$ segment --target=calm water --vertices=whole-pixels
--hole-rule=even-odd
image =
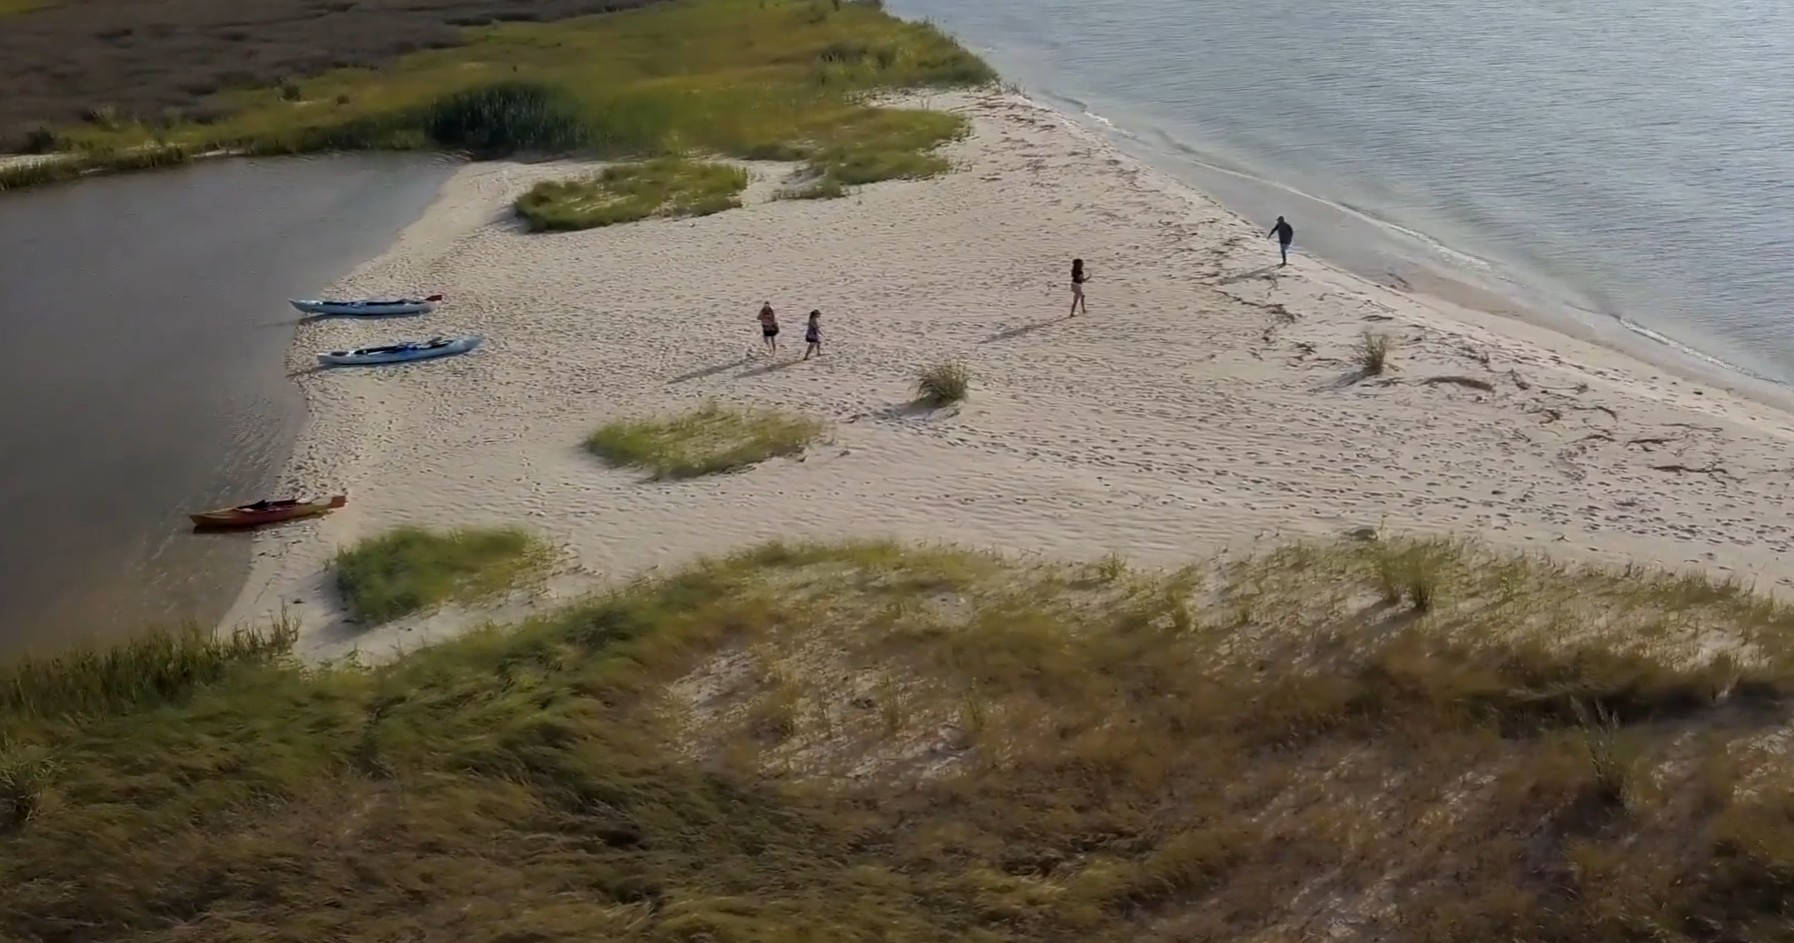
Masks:
[[[1298,243],[1370,273],[1444,265],[1541,306],[1571,305],[1591,320],[1620,318],[1783,383],[1794,380],[1794,10],[1785,0],[1515,0],[978,0],[891,0],[896,13],[933,20],[985,54],[1008,78],[1096,124],[1107,121],[1128,148],[1215,194],[1232,208],[1267,222],[1286,212],[1299,229]]]
[[[151,624],[219,618],[241,582],[249,551],[242,537],[193,535],[185,525],[187,511],[258,496],[273,483],[302,414],[302,402],[282,371],[296,316],[283,299],[315,291],[381,250],[428,205],[451,167],[415,157],[353,157],[226,162],[0,196],[0,507],[0,651],[41,648]]]

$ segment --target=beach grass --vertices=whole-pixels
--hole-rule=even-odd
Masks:
[[[979,553],[884,543],[770,544],[630,585],[508,628],[490,628],[380,665],[302,668],[287,662],[239,662],[176,701],[152,700],[104,717],[0,714],[0,876],[9,888],[0,937],[15,939],[261,939],[980,940],[1292,940],[1329,925],[1336,939],[1468,943],[1496,939],[1587,941],[1776,939],[1789,917],[1784,888],[1794,865],[1794,765],[1776,745],[1790,721],[1794,611],[1709,578],[1590,570],[1458,544],[1430,545],[1440,592],[1427,612],[1382,602],[1380,567],[1400,544],[1300,544],[1167,570],[1121,563],[1021,563]]]
[[[588,438],[586,448],[612,465],[647,469],[656,478],[688,478],[737,470],[775,457],[799,454],[827,431],[823,423],[811,418],[770,409],[728,407],[712,402],[684,414],[643,420],[621,420],[604,425]]]
[[[148,631],[109,646],[87,646],[43,657],[28,657],[0,666],[0,715],[17,718],[103,713],[171,702],[218,678],[238,664],[267,662],[288,653],[297,637],[297,624],[284,616],[264,627],[244,627],[228,632],[213,632],[196,626]]]
[[[543,573],[553,558],[551,551],[538,539],[518,528],[473,528],[441,532],[412,527],[402,527],[362,541],[337,553],[332,562],[336,584],[351,615],[365,623],[376,624],[435,607],[449,600],[471,602],[499,594]]]
[[[740,193],[750,181],[747,171],[731,165],[678,158],[661,158],[652,161],[612,166],[582,179],[539,182],[515,202],[515,209],[535,231],[572,231],[630,222],[653,217],[683,217],[708,215],[740,206]]]
[[[1390,335],[1366,331],[1361,336],[1354,353],[1355,359],[1364,375],[1369,376],[1381,375],[1387,369],[1389,356],[1393,348],[1393,341]]]
[[[925,110],[876,107],[870,97],[883,92],[977,85],[994,78],[988,67],[931,25],[900,21],[872,3],[822,0],[674,0],[641,8],[546,24],[515,22],[465,28],[463,45],[408,54],[384,69],[342,69],[264,89],[220,91],[206,122],[97,121],[56,130],[60,139],[78,150],[117,155],[145,145],[254,154],[378,148],[459,150],[487,158],[520,151],[567,152],[609,159],[636,159],[704,153],[741,158],[799,161],[843,185],[939,173],[948,165],[930,149],[965,133],[963,117]]]
[[[922,370],[917,379],[918,402],[931,407],[939,407],[962,401],[968,393],[970,382],[970,370],[963,363],[950,362],[930,366]]]

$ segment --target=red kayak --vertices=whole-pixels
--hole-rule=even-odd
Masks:
[[[205,529],[254,527],[325,514],[346,504],[346,495],[337,495],[321,501],[302,501],[298,499],[265,500],[230,508],[224,508],[191,514],[190,518],[196,527]]]

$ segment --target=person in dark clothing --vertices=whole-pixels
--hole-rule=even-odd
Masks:
[[[1294,232],[1293,227],[1280,215],[1269,235],[1275,235],[1279,242],[1282,260],[1279,265],[1287,265],[1289,248],[1292,241]]]
[[[1087,312],[1087,307],[1084,300],[1084,290],[1083,286],[1087,279],[1084,269],[1084,261],[1080,258],[1072,261],[1071,278],[1073,299],[1069,316],[1075,316],[1082,307]]]
[[[808,360],[813,354],[819,358],[822,354],[821,311],[813,310],[809,315],[805,338],[807,347],[803,359]]]

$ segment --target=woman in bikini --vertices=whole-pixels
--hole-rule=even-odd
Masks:
[[[758,315],[758,320],[762,329],[763,342],[769,354],[776,353],[778,349],[777,337],[779,329],[775,312],[769,301],[764,303]]]
[[[1083,284],[1088,280],[1084,268],[1084,261],[1080,258],[1073,260],[1072,266],[1071,277],[1073,300],[1069,316],[1075,316],[1081,308],[1087,313]]]

